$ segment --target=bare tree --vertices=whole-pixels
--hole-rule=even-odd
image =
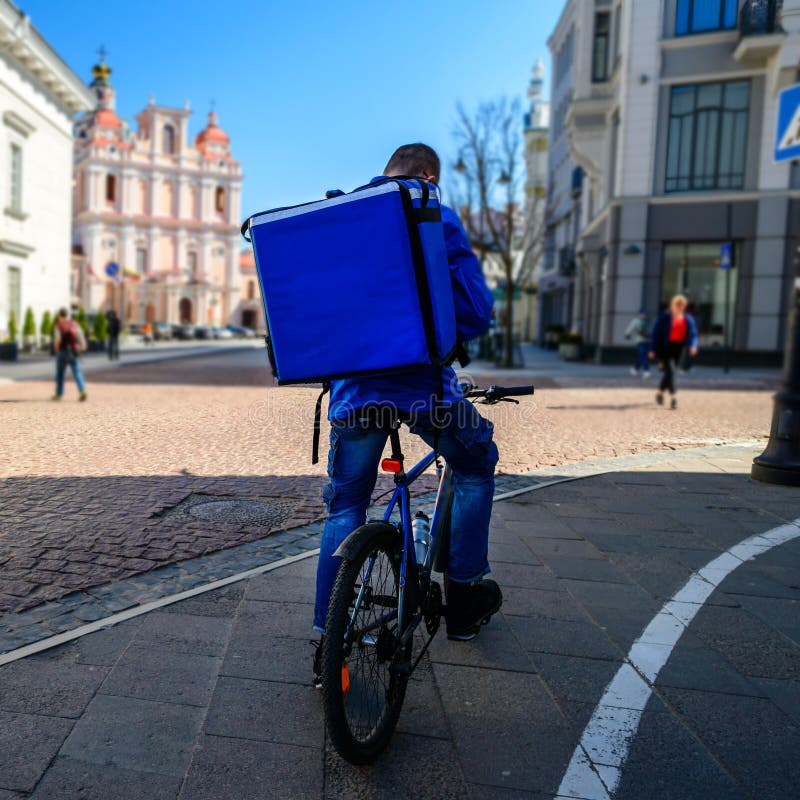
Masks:
[[[525,165],[522,141],[522,114],[519,102],[501,99],[480,104],[474,114],[470,114],[459,103],[454,134],[458,148],[458,160],[451,166],[456,174],[454,198],[473,247],[485,265],[487,258],[499,259],[504,274],[506,306],[504,331],[503,364],[508,367],[513,366],[513,299],[515,289],[530,283],[536,265],[541,255],[543,238],[543,198],[534,193],[524,198]]]

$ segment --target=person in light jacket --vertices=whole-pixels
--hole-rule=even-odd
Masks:
[[[625,339],[633,341],[636,347],[636,353],[635,366],[631,368],[631,374],[646,379],[650,379],[650,365],[648,354],[650,347],[650,338],[647,321],[647,316],[646,309],[641,308],[636,316],[631,321],[625,331]]]
[[[698,336],[697,327],[693,317],[685,312],[689,301],[682,295],[677,295],[672,298],[669,309],[659,316],[652,330],[649,358],[659,361],[663,372],[659,390],[656,395],[656,402],[663,406],[665,390],[671,395],[670,408],[677,409],[675,378],[675,373],[686,348],[693,358],[698,352]]]

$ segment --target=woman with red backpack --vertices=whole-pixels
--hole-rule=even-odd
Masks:
[[[79,400],[84,402],[87,398],[85,383],[80,364],[80,354],[86,350],[86,341],[83,331],[76,321],[70,318],[67,308],[61,308],[58,313],[57,319],[53,329],[53,346],[56,358],[56,392],[52,399],[56,401],[61,401],[64,391],[64,376],[68,365],[71,369],[79,391]]]

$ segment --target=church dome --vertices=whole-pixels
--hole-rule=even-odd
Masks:
[[[118,129],[122,128],[122,123],[119,117],[112,109],[102,108],[95,113],[94,122],[98,127],[113,128]]]
[[[196,146],[201,150],[208,143],[217,143],[226,145],[230,144],[230,140],[227,134],[219,127],[217,115],[215,111],[211,111],[208,115],[207,126],[197,136],[195,142]]]

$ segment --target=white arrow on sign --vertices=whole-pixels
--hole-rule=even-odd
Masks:
[[[779,145],[779,150],[783,150],[800,145],[800,106],[797,107],[789,125],[788,125]]]

